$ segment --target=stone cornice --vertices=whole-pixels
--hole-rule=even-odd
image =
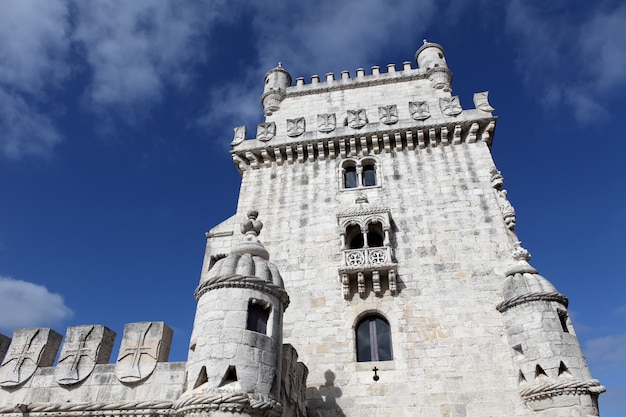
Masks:
[[[309,162],[320,160],[353,157],[361,157],[373,154],[407,151],[466,143],[484,142],[490,145],[497,118],[490,116],[485,118],[402,128],[393,128],[359,132],[341,132],[331,137],[321,134],[316,134],[304,139],[281,143],[276,139],[266,142],[255,140],[244,141],[237,149],[229,151],[240,172],[250,168],[255,169],[277,165]]]

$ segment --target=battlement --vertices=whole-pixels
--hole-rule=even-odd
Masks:
[[[116,333],[102,325],[85,325],[68,327],[64,342],[62,335],[49,328],[28,328],[16,330],[9,341],[4,352],[0,351],[0,356],[4,356],[0,370],[0,404],[63,402],[130,400],[140,391],[145,399],[156,400],[174,400],[181,394],[184,383],[185,363],[167,363],[173,331],[162,322],[126,323],[116,363],[109,364]],[[61,348],[56,367],[53,363]]]
[[[381,66],[372,66],[369,75],[364,68],[357,68],[352,78],[349,70],[342,71],[337,79],[333,72],[329,72],[322,78],[318,75],[312,75],[309,83],[306,82],[304,77],[297,77],[295,85],[287,87],[287,96],[317,93],[324,91],[329,91],[333,89],[339,89],[365,87],[378,84],[393,83],[418,79],[427,79],[429,71],[424,69],[413,67],[410,61],[403,62],[400,70],[398,70],[397,65],[392,63],[386,65],[386,72],[381,71]]]

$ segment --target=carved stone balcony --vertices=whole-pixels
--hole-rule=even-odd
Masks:
[[[380,296],[388,289],[390,294],[394,296],[397,292],[396,273],[397,264],[393,262],[391,246],[383,246],[381,247],[350,249],[342,250],[342,266],[339,271],[342,284],[342,290],[344,299],[350,299],[355,290],[363,299],[369,291],[373,291],[375,295]]]

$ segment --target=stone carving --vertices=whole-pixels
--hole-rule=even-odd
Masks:
[[[303,117],[293,119],[287,119],[287,135],[290,137],[296,137],[302,135],[305,131],[305,118]]]
[[[439,101],[441,110],[444,115],[451,116],[456,116],[462,112],[462,108],[460,104],[459,96],[454,96],[449,98],[440,98]]]
[[[388,105],[386,106],[381,106],[378,108],[380,120],[381,123],[386,124],[393,124],[397,123],[399,119],[397,107],[396,105]]]
[[[246,138],[247,134],[247,130],[246,126],[239,126],[234,128],[234,137],[232,143],[231,141],[231,146],[236,146],[242,143]]]
[[[2,334],[0,334],[0,363],[1,363],[8,350],[9,346],[11,342],[11,338]]]
[[[506,226],[509,230],[514,231],[516,220],[515,210],[507,198],[507,191],[502,188],[504,181],[500,171],[499,172],[495,166],[490,169],[491,176],[490,180],[493,188],[495,190],[501,212]]]
[[[276,133],[276,126],[274,122],[268,123],[262,123],[258,124],[257,129],[257,139],[265,142],[270,140],[274,138]]]
[[[15,387],[27,381],[35,372],[38,367],[45,367],[52,366],[60,345],[62,339],[61,335],[50,329],[40,328],[29,328],[25,329],[19,329],[15,331],[8,353],[0,369],[0,386],[5,387]]]
[[[282,388],[283,392],[281,396],[284,407],[283,416],[298,417],[306,417],[306,381],[308,374],[308,368],[302,363],[297,361],[298,357],[297,352],[291,344],[284,344],[282,348]]]
[[[348,126],[352,128],[357,129],[361,128],[367,124],[368,122],[365,109],[360,109],[356,110],[347,110],[347,122]]]
[[[115,337],[115,333],[106,327],[98,325],[99,326],[74,326],[68,328],[65,341],[55,371],[55,378],[58,383],[62,385],[68,385],[75,384],[87,378],[91,373],[97,364],[108,363],[111,353]]]
[[[476,93],[474,94],[473,99],[476,109],[478,109],[485,112],[491,112],[495,110],[490,104],[488,100],[488,91],[484,91],[486,92],[482,92]]]
[[[135,383],[143,380],[149,377],[156,367],[157,362],[162,362],[167,361],[173,332],[164,322],[141,322],[135,323],[125,324],[124,333],[116,366],[116,374],[119,380],[124,383]]]
[[[409,108],[411,116],[414,120],[423,120],[428,119],[431,115],[427,101],[418,101],[416,102],[409,102]]]
[[[318,130],[323,133],[328,133],[334,131],[336,128],[336,117],[334,113],[327,114],[318,114],[317,119]]]

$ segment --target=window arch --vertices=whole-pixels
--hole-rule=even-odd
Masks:
[[[355,328],[357,362],[379,361],[388,361],[393,359],[390,327],[388,322],[385,318],[378,314],[370,314],[360,319]]]

